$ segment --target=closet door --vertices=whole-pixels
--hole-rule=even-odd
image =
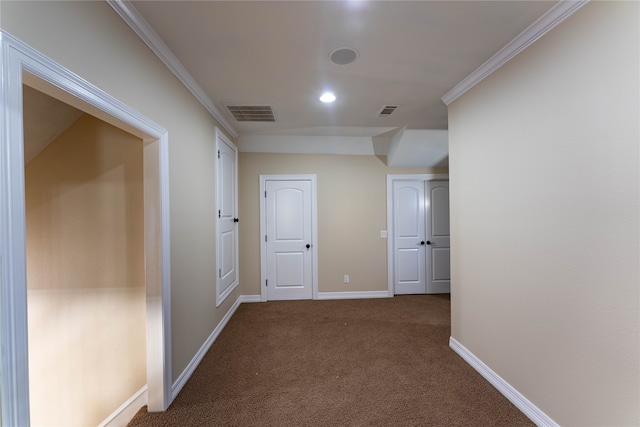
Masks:
[[[238,245],[237,187],[237,150],[234,144],[221,133],[216,131],[217,159],[217,206],[218,210],[217,243],[217,259],[218,273],[216,295],[216,305],[219,306],[238,284],[238,260],[239,256]]]
[[[393,294],[434,294],[450,292],[449,182],[445,180],[429,180],[414,177],[405,179],[393,179],[391,187],[392,221],[391,225],[392,229],[393,244],[390,250],[392,266]]]
[[[417,180],[413,181],[393,181],[393,198],[394,220],[393,226],[394,246],[394,294],[422,294],[426,293],[425,272],[426,240],[425,235],[425,181]]]
[[[431,294],[444,293],[450,293],[450,247],[449,224],[449,181],[427,181],[427,194],[429,208],[426,215],[427,225],[426,229],[427,233],[427,293]]]

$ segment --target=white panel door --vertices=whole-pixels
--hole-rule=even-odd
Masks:
[[[266,274],[267,300],[274,300],[312,299],[312,283],[313,277],[312,264],[313,260],[312,253],[314,249],[312,239],[312,186],[310,181],[279,181],[275,180],[265,182],[266,198],[265,209],[266,239]]]
[[[450,293],[450,243],[449,220],[449,181],[428,181],[427,186],[429,205],[427,212],[427,293],[431,294],[438,293]]]
[[[217,204],[218,210],[217,247],[218,274],[216,298],[216,304],[220,305],[225,298],[231,293],[238,283],[238,240],[237,193],[237,154],[236,147],[221,134],[218,134],[217,141],[218,156],[217,187]]]
[[[394,181],[393,186],[394,221],[393,227],[394,249],[395,294],[422,294],[426,293],[425,274],[425,188],[424,181]]]

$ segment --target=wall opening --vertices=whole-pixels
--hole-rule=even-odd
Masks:
[[[32,425],[66,425],[97,426],[146,384],[143,165],[143,140],[31,88],[23,86],[23,116],[24,126],[26,226],[30,412]]]
[[[0,392],[2,425],[30,425],[27,289],[27,239],[23,120],[23,84],[76,108],[137,137],[142,141],[143,183],[143,202],[144,280],[146,332],[146,385],[113,413],[105,422],[123,424],[122,420],[145,404],[151,412],[166,410],[172,400],[171,385],[170,253],[169,228],[168,132],[147,118],[4,31],[0,31],[0,75],[0,130],[0,198],[0,282]]]

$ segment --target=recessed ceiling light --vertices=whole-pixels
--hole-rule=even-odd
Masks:
[[[319,99],[323,102],[326,103],[330,103],[335,101],[336,100],[336,96],[332,93],[330,92],[326,92],[322,94]]]

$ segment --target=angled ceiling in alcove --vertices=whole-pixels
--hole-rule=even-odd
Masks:
[[[26,85],[23,85],[23,112],[24,134],[24,161],[25,165],[34,158],[79,118],[85,113],[81,111]]]

